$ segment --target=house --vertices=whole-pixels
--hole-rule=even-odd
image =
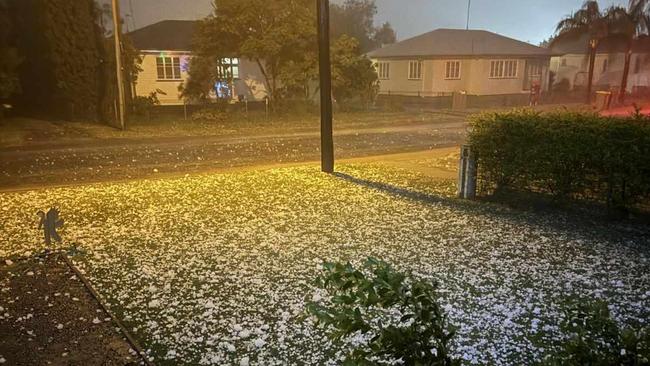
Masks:
[[[589,64],[588,35],[574,40],[554,42],[551,47],[552,54],[551,67],[555,84],[564,83],[570,90],[583,89],[587,87]],[[621,84],[625,62],[625,57],[627,50],[626,43],[610,39],[602,41],[599,45],[595,60],[593,83],[596,90],[608,90],[619,89]],[[645,37],[633,43],[627,89],[627,93],[634,93],[648,91],[650,84],[650,37]]]
[[[451,107],[453,94],[466,96],[465,106],[478,107],[494,105],[518,105],[529,104],[531,86],[538,83],[542,92],[548,90],[548,73],[551,55],[549,50],[490,32],[481,30],[439,29],[372,51],[368,55],[376,65],[380,81],[380,100],[396,98],[408,103],[434,107]]]
[[[133,87],[134,94],[138,96],[147,96],[156,91],[161,105],[183,105],[184,101],[180,95],[179,88],[188,78],[188,68],[192,55],[191,46],[194,33],[199,21],[165,20],[134,31],[127,34],[135,48],[139,50],[142,58],[141,70]],[[234,101],[245,98],[250,101],[256,101],[263,100],[267,95],[263,76],[257,64],[247,59],[234,57],[222,59],[224,80],[216,82],[212,94],[213,98],[221,97]]]

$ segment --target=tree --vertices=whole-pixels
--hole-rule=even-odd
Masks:
[[[626,45],[625,63],[622,78],[619,95],[619,103],[623,104],[625,100],[630,70],[633,44],[637,40],[644,35],[648,35],[650,31],[650,0],[630,0],[628,9],[621,7],[611,7],[607,15],[610,19],[613,29],[612,31],[615,36],[622,38]]]
[[[242,57],[251,60],[257,64],[263,76],[269,99],[273,102],[286,96],[296,87],[295,67],[300,64],[300,70],[311,70],[310,65],[315,65],[316,44],[315,5],[313,1],[307,0],[214,0],[214,14],[202,21],[197,32],[194,43],[195,56],[190,63],[190,79],[183,91],[184,97],[191,99],[205,97],[209,90],[205,88],[213,85],[223,76],[219,74],[218,61],[230,57]],[[311,80],[306,75],[302,80]]]
[[[16,44],[23,61],[19,69],[20,79],[23,92],[18,103],[25,111],[40,113],[49,117],[68,119],[85,118],[95,120],[99,118],[102,101],[102,73],[105,53],[103,33],[98,23],[98,12],[94,0],[9,0],[15,27]]]
[[[387,44],[396,42],[396,33],[388,22],[379,27],[375,27],[375,17],[377,13],[377,8],[374,0],[347,0],[342,4],[331,4],[331,35],[334,40],[344,35],[358,39],[361,52],[368,52]]]
[[[332,45],[332,79],[333,95],[337,102],[345,108],[349,107],[350,102],[360,103],[361,106],[366,107],[373,101],[378,91],[378,76],[371,62],[367,57],[360,55],[359,46],[359,42],[354,38],[344,35],[336,40]]]
[[[597,1],[593,0],[588,0],[583,4],[582,8],[559,22],[556,29],[557,34],[553,42],[558,42],[577,39],[586,34],[588,35],[589,63],[589,68],[587,85],[586,104],[591,103],[594,70],[596,54],[601,41],[609,35],[609,30],[608,17],[602,13]]]
[[[6,0],[0,0],[0,100],[8,98],[20,91],[20,82],[17,71],[21,61],[20,57],[17,50],[11,41],[12,37],[12,24],[8,4]],[[0,118],[2,112],[0,110]]]

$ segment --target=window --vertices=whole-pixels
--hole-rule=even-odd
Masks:
[[[561,61],[561,66],[565,66],[563,67],[567,66],[567,60],[566,58],[562,58]]]
[[[408,79],[413,80],[420,80],[422,77],[422,62],[420,61],[409,61],[409,70]]]
[[[449,80],[456,79],[460,79],[460,72],[461,62],[459,61],[448,61],[446,62],[445,73],[445,79]]]
[[[490,78],[516,78],[518,70],[518,60],[497,60],[495,61],[491,61]]]
[[[222,80],[239,79],[240,75],[239,60],[238,58],[225,58],[220,60],[219,66],[217,68],[218,74]]]
[[[603,62],[602,69],[601,73],[606,73],[608,69],[608,59],[604,59]]]
[[[181,80],[181,74],[180,57],[172,57],[160,56],[156,58],[157,68],[157,76],[159,80]]]
[[[388,62],[379,62],[377,65],[379,79],[386,80],[390,78],[390,63]]]

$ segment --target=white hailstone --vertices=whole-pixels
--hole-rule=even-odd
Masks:
[[[6,361],[6,359],[4,357],[0,356],[0,364],[4,364]]]
[[[236,332],[239,332],[243,330],[241,329],[243,329],[241,325],[237,324],[233,326],[233,330]]]
[[[161,305],[159,300],[155,299],[156,300],[152,300],[148,303],[148,307],[151,308],[156,308],[160,306]]]
[[[99,318],[95,317],[92,321],[93,324],[98,324],[102,322]]]
[[[224,347],[228,352],[232,353],[236,351],[236,347],[233,345],[229,343],[225,343],[224,346]]]
[[[80,300],[76,297],[74,297],[73,296],[72,301],[78,302]]]
[[[266,343],[263,339],[259,338],[254,341],[254,345],[258,348],[262,348]]]
[[[8,259],[4,261],[6,262],[4,263],[8,266],[9,266],[13,265],[13,261],[12,261]]]
[[[177,354],[175,350],[169,350],[166,355],[166,358],[171,359],[172,359],[176,358]]]
[[[215,305],[212,300],[208,300],[205,304],[205,308],[210,309],[216,308],[215,307]]]
[[[28,276],[34,276],[34,272],[32,271],[30,271],[25,274]]]
[[[312,301],[314,302],[318,302],[322,300],[322,298],[320,294],[316,293],[314,293],[312,297]]]
[[[4,310],[4,309],[1,305],[0,307],[0,312],[3,312]]]
[[[158,173],[158,169],[156,168],[154,168],[153,171],[154,173]]]
[[[56,327],[58,330],[62,330],[64,328],[63,324],[59,323]]]
[[[249,366],[250,362],[250,361],[249,357],[245,357],[241,359],[239,365],[242,366]]]
[[[249,337],[250,335],[250,331],[248,330],[244,330],[239,333],[239,336],[244,339]]]
[[[626,351],[625,349],[621,349],[620,354],[621,356],[625,356],[626,355]]]

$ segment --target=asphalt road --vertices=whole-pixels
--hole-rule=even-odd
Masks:
[[[145,178],[169,175],[179,175],[266,164],[303,162],[317,160],[320,156],[320,138],[317,132],[291,133],[275,133],[250,136],[218,136],[136,139],[112,139],[104,140],[82,139],[64,144],[46,144],[0,149],[0,190],[13,190],[72,184]],[[335,132],[335,152],[337,158],[350,158],[418,151],[457,145],[464,141],[466,134],[466,124],[462,122],[446,122],[383,128],[348,129]]]

